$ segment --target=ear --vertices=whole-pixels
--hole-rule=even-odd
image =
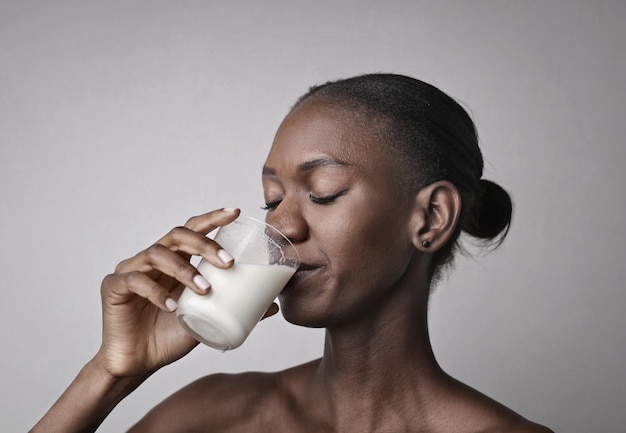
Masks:
[[[461,201],[459,192],[453,184],[447,181],[437,181],[421,189],[415,197],[415,205],[413,213],[411,232],[413,246],[424,253],[436,251],[446,244],[454,232],[461,210]]]

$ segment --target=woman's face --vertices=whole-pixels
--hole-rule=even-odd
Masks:
[[[357,117],[327,103],[306,101],[288,115],[279,128],[263,170],[263,183],[267,212],[266,220],[287,235],[296,246],[303,264],[279,297],[284,317],[291,322],[310,327],[333,327],[354,319],[368,311],[380,301],[403,276],[414,252],[409,225],[412,202],[399,186],[402,167],[368,131],[367,125],[359,124]]]

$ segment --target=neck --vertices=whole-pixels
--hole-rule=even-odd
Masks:
[[[417,379],[428,377],[439,368],[433,353],[428,330],[427,305],[417,305],[407,299],[396,299],[397,305],[384,309],[375,309],[359,320],[338,328],[327,329],[325,340],[324,354],[320,367],[320,372],[327,382],[349,382],[351,390],[357,384],[359,388],[371,386],[386,386],[395,387],[396,379],[406,383],[408,371]]]
[[[336,418],[336,422],[341,422],[341,412],[348,414],[356,410],[371,414],[373,423],[375,418],[380,419],[384,406],[393,405],[397,408],[407,405],[413,412],[426,401],[432,388],[444,375],[433,354],[428,331],[427,304],[430,281],[420,269],[414,269],[393,288],[393,294],[364,314],[347,324],[326,330],[324,354],[316,375],[316,387],[323,402],[327,401]],[[344,407],[353,409],[344,411]]]

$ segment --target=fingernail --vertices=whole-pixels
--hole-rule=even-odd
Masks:
[[[175,311],[178,307],[178,305],[175,300],[171,298],[167,298],[169,299],[166,299],[165,304],[166,306],[169,310],[171,312]]]
[[[220,249],[217,253],[218,257],[221,259],[224,264],[227,264],[233,261],[234,261],[234,259],[229,253],[222,249]]]
[[[238,209],[236,208],[228,207],[230,208],[225,208],[221,209],[225,212],[227,212],[231,213],[236,211]]]
[[[193,281],[196,286],[200,289],[205,292],[211,287],[211,285],[202,275],[198,274],[197,275],[193,277]]]

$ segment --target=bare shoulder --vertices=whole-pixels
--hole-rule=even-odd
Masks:
[[[493,407],[489,408],[481,407],[476,407],[474,413],[469,413],[461,411],[447,421],[454,419],[458,422],[452,423],[456,425],[451,431],[485,433],[554,433],[551,429],[526,419],[520,415],[507,408],[501,407]],[[445,428],[441,431],[447,431]]]
[[[291,393],[290,380],[295,377],[300,377],[302,372],[309,370],[309,363],[283,371],[274,373],[250,372],[235,374],[216,374],[203,377],[182,388],[148,412],[129,432],[136,433],[147,432],[154,433],[165,432],[169,433],[202,431],[223,432],[250,432],[263,431],[264,426],[270,431],[284,405],[285,396]]]
[[[255,372],[237,374],[217,374],[204,377],[182,388],[155,407],[142,418],[130,431],[134,433],[147,432],[167,432],[171,433],[180,432],[207,431],[235,431],[235,424],[240,425],[246,414],[250,423],[252,417],[262,417],[262,407],[271,399],[276,387],[276,374]],[[262,422],[261,418],[255,421]]]
[[[554,433],[552,430],[546,427],[527,420],[520,417],[520,419],[508,425],[503,426],[500,428],[490,430],[494,433],[504,432],[511,433]]]
[[[508,408],[503,406],[499,403],[492,401],[492,406],[484,409],[482,411],[485,416],[484,419],[485,423],[483,428],[476,430],[481,433],[555,433],[546,427],[526,419],[519,414]],[[481,409],[476,410],[480,413]]]
[[[455,380],[455,385],[449,389],[446,407],[449,412],[440,419],[455,420],[454,424],[458,427],[455,431],[485,433],[553,433],[550,429],[527,419],[513,410],[472,388]]]

